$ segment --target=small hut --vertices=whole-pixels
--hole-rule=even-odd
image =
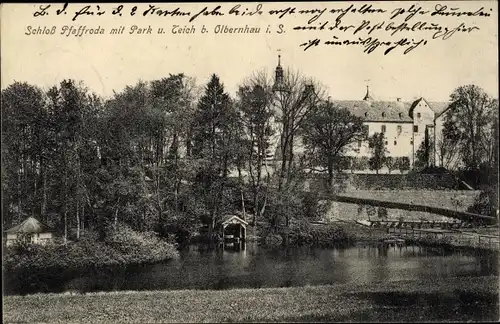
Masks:
[[[237,242],[246,240],[246,229],[248,225],[246,221],[235,215],[228,215],[223,218],[221,226],[222,234],[224,241],[235,241]]]
[[[44,245],[53,241],[53,231],[46,225],[42,223],[33,217],[29,217],[20,224],[9,229],[5,231],[7,237],[6,240],[6,245],[9,246],[13,244],[19,239],[26,239],[27,241],[32,243]]]

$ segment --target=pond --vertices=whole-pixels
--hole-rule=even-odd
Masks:
[[[180,251],[180,258],[163,263],[82,273],[67,274],[63,277],[47,279],[45,283],[33,286],[29,293],[36,291],[51,292],[76,291],[83,292],[98,291],[141,290],[206,289],[253,288],[266,287],[280,287],[348,283],[367,283],[435,278],[488,276],[498,274],[498,254],[474,251],[451,251],[438,248],[428,248],[416,246],[381,246],[360,244],[350,247],[323,248],[301,247],[286,247],[271,249],[251,244],[215,250],[201,246],[191,246]],[[18,289],[7,286],[6,294],[19,293]]]

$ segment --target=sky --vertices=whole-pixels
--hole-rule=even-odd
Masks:
[[[450,8],[459,7],[461,11],[475,11],[483,6],[491,17],[437,17],[424,16],[411,18],[412,24],[420,20],[455,27],[462,23],[480,28],[470,33],[456,33],[446,40],[432,38],[430,32],[416,32],[392,36],[383,31],[372,33],[373,38],[395,41],[403,37],[431,39],[427,43],[404,55],[400,48],[385,56],[381,47],[370,54],[363,53],[363,47],[315,46],[305,51],[299,45],[315,38],[330,39],[334,35],[342,39],[355,39],[368,36],[362,32],[355,36],[340,31],[294,31],[292,26],[305,25],[313,15],[289,15],[279,19],[268,14],[268,10],[295,7],[302,9],[347,8],[349,3],[320,2],[312,3],[262,3],[263,15],[231,17],[226,13],[237,3],[221,3],[221,10],[227,14],[223,17],[201,16],[191,23],[184,17],[141,16],[148,4],[137,4],[139,14],[130,17],[129,12],[133,5],[125,2],[122,17],[108,14],[117,4],[100,5],[107,13],[101,16],[82,16],[72,22],[73,13],[86,4],[70,4],[65,15],[56,16],[55,10],[62,8],[63,4],[53,4],[45,16],[33,17],[41,4],[1,4],[1,82],[2,90],[14,81],[24,81],[40,86],[45,89],[69,78],[83,81],[92,91],[104,96],[110,96],[141,79],[148,81],[181,72],[196,78],[198,84],[205,84],[212,73],[218,74],[229,93],[234,94],[239,84],[256,70],[264,69],[273,74],[279,50],[283,64],[321,82],[332,98],[342,100],[359,100],[363,98],[368,83],[373,97],[380,100],[410,100],[422,96],[430,101],[447,101],[451,92],[458,86],[473,83],[481,87],[489,94],[498,98],[498,6],[496,1],[426,2],[416,3],[425,10],[435,9],[436,4],[445,4]],[[218,25],[236,27],[248,25],[261,28],[261,34],[216,34],[212,31]],[[377,15],[346,14],[341,22],[357,26],[364,20],[389,22],[389,13]],[[63,26],[105,29],[105,35],[84,35],[80,37],[60,35]],[[215,7],[215,3],[192,3],[186,4],[162,3],[155,6],[170,10],[179,7],[182,11],[198,12],[206,6]],[[391,12],[400,8],[408,8],[414,2],[365,3]],[[32,29],[55,26],[57,31],[54,35],[27,35],[29,25]],[[195,25],[196,34],[171,34],[172,25],[187,26]],[[153,32],[149,35],[128,34],[132,25],[146,28],[151,25]],[[326,12],[314,22],[334,21],[336,16]],[[110,35],[109,30],[125,26],[125,33],[121,35]],[[248,8],[254,10],[258,3],[243,3],[239,9]],[[283,24],[285,33],[277,34],[278,24]],[[393,21],[404,22],[405,15],[400,15]],[[165,34],[156,34],[158,27],[164,27]],[[203,25],[209,30],[205,35],[200,32]],[[269,34],[264,32],[268,24],[273,32]],[[354,1],[353,6],[361,7],[364,3]]]

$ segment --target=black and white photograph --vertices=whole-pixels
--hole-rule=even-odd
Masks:
[[[405,1],[82,3],[1,3],[0,8],[1,89],[2,319],[3,323],[58,323],[385,322],[496,322],[500,320],[498,154],[499,140],[498,1]]]

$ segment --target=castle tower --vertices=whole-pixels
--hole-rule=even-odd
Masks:
[[[278,55],[278,64],[275,70],[275,82],[272,89],[275,92],[284,93],[288,92],[288,90],[285,84],[284,76],[284,72],[282,67],[281,64],[281,55]]]

